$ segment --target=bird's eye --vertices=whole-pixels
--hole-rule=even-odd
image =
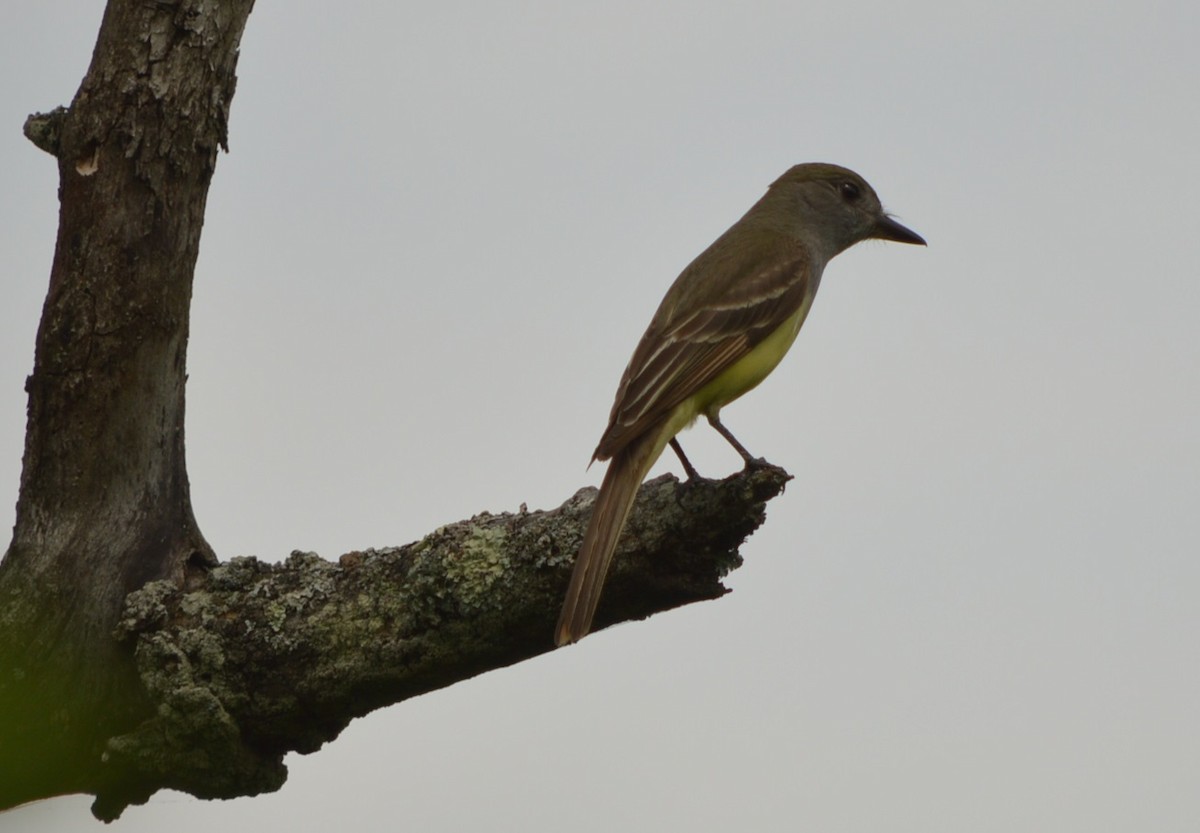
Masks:
[[[857,201],[861,196],[861,190],[856,183],[849,181],[845,181],[839,184],[839,191],[845,200],[852,202]]]

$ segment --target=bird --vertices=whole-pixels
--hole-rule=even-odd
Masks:
[[[643,479],[669,443],[679,457],[689,479],[699,478],[675,436],[701,416],[730,443],[750,468],[758,462],[720,421],[720,409],[760,384],[774,370],[793,343],[811,307],[826,264],[839,253],[864,240],[877,239],[926,246],[926,240],[885,213],[873,188],[858,173],[830,163],[803,163],[790,168],[770,185],[763,197],[682,271],[665,295],[620,379],[607,426],[591,460],[609,462],[578,553],[554,636],[558,647],[578,641],[589,632],[616,546]]]

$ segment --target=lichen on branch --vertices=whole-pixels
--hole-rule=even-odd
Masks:
[[[153,718],[107,744],[106,764],[121,769],[122,794],[97,800],[107,816],[165,786],[205,797],[230,797],[277,789],[287,775],[281,759],[288,751],[312,752],[337,736],[353,717],[553,649],[552,632],[557,610],[596,492],[585,488],[554,510],[481,515],[445,526],[410,545],[350,552],[333,561],[299,551],[277,565],[244,556],[219,565],[186,590],[167,580],[151,583],[129,595],[118,629],[119,638],[135,644],[139,675],[157,706]],[[720,579],[742,563],[738,546],[765,518],[765,502],[781,492],[789,476],[781,469],[762,465],[719,481],[680,482],[667,475],[645,484],[631,516],[597,618],[597,628],[727,593]]]

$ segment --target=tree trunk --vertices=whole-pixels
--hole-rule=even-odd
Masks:
[[[186,570],[215,560],[193,517],[184,457],[184,395],[189,304],[206,200],[218,150],[224,143],[239,43],[253,0],[188,0],[175,4],[113,0],[106,9],[91,66],[70,108],[29,120],[27,134],[58,159],[61,205],[58,238],[28,391],[27,434],[13,539],[0,568],[0,794],[4,804],[46,794],[47,784],[59,791],[95,791],[107,785],[100,754],[104,738],[136,724],[148,707],[135,673],[130,649],[117,645],[112,636],[126,594],[154,578],[182,582]]]

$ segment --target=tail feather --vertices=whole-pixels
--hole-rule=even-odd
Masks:
[[[651,435],[633,443],[616,453],[612,458],[600,489],[575,565],[556,630],[556,644],[560,646],[577,641],[589,632],[606,576],[620,536],[642,481],[664,445]]]

